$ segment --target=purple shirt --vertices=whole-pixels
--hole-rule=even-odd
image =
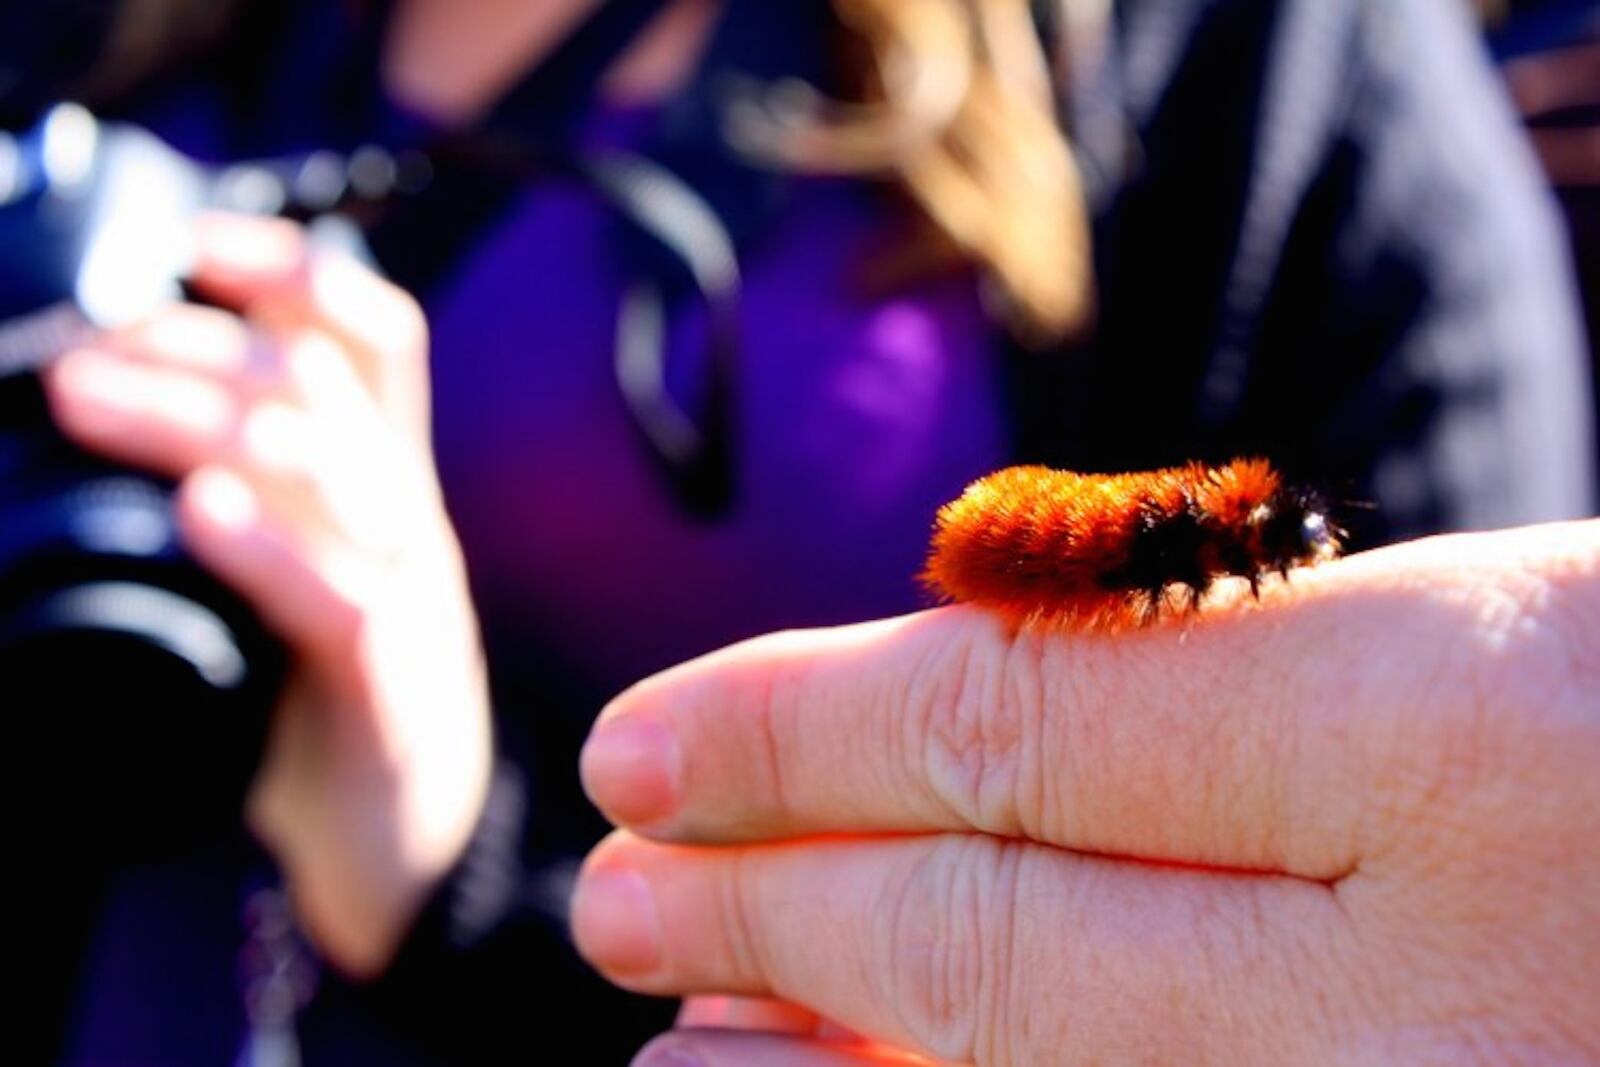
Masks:
[[[899,613],[928,604],[916,583],[935,510],[971,480],[1005,463],[1007,444],[1000,343],[979,305],[973,277],[944,277],[874,301],[855,291],[859,265],[890,235],[876,190],[844,180],[802,179],[768,231],[743,255],[743,334],[734,407],[736,500],[733,511],[710,524],[681,515],[624,407],[612,366],[617,305],[628,274],[616,254],[618,220],[593,194],[567,183],[531,187],[424,300],[433,329],[436,435],[442,479],[488,629],[523,647],[533,641],[585,691],[604,692],[731,641],[777,628],[845,622]],[[215,157],[219,144],[275,153],[315,145],[331,68],[359,24],[335,6],[312,4],[298,37],[313,53],[274,83],[262,130],[232,131],[216,98],[192,93],[144,116],[188,152]],[[655,121],[649,110],[600,107],[584,129],[588,142],[625,148],[647,141]],[[426,141],[433,133],[425,119],[385,102],[370,117],[371,135],[388,142]],[[670,366],[690,368],[703,353],[704,324],[691,309],[675,317]]]
[[[928,603],[916,584],[934,512],[967,482],[1003,463],[1006,440],[998,349],[970,277],[944,278],[874,302],[855,294],[855,274],[885,225],[869,190],[845,181],[805,180],[775,226],[744,261],[743,338],[735,396],[736,499],[731,513],[709,523],[681,514],[624,407],[611,364],[618,299],[628,276],[616,257],[616,218],[592,193],[571,184],[532,188],[432,299],[437,459],[486,619],[538,637],[546,652],[602,688],[618,688],[647,673],[745,636],[783,627],[843,622],[900,613]],[[668,361],[681,367],[703,354],[704,319],[690,306],[675,324]]]

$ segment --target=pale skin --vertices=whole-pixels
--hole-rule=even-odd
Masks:
[[[974,609],[950,609],[847,629],[767,638],[694,662],[633,689],[608,708],[583,759],[587,787],[622,830],[591,856],[574,903],[578,943],[601,970],[628,988],[690,996],[681,1029],[643,1053],[645,1063],[678,1051],[709,1066],[934,1061],[989,1065],[1076,1062],[1580,1062],[1600,1059],[1600,774],[1600,523],[1583,523],[1420,542],[1305,571],[1253,603],[1212,603],[1198,620],[1109,638],[1010,632]],[[216,219],[202,229],[196,282],[238,314],[180,305],[60,361],[46,381],[61,426],[92,449],[178,478],[180,517],[194,555],[246,594],[295,649],[297,665],[249,804],[248,821],[282,863],[306,929],[335,964],[358,975],[381,971],[430,888],[460,854],[483,802],[491,749],[482,669],[457,546],[441,505],[427,440],[426,331],[410,298],[348,261],[315,255],[287,224]],[[696,36],[655,53],[682,62]],[[415,0],[409,10],[461,10],[441,0]]]

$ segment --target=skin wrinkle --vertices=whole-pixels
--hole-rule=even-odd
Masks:
[[[742,981],[761,980],[776,973],[769,965],[769,955],[756,932],[761,925],[752,921],[753,909],[764,902],[752,902],[748,895],[758,884],[748,876],[749,868],[745,862],[748,853],[741,847],[729,851],[730,862],[721,869],[725,872],[720,882],[717,903],[724,919],[718,927],[731,933],[731,953]]]
[[[1058,648],[1057,654],[1067,660],[1062,669],[1052,672],[1041,668],[1041,699],[1045,707],[1063,709],[1061,714],[1040,716],[1036,736],[1039,747],[1038,763],[1039,821],[1041,830],[1048,827],[1066,828],[1072,815],[1066,795],[1066,784],[1070,768],[1070,722],[1078,716],[1074,709],[1081,707],[1081,697],[1074,682],[1083,674],[1083,665],[1071,661],[1076,654],[1072,645]],[[1045,753],[1054,754],[1055,762],[1047,765]]]
[[[867,720],[874,733],[873,737],[866,739],[883,758],[868,762],[875,780],[872,796],[903,796],[913,799],[912,809],[923,819],[931,821],[933,817],[932,805],[927,803],[926,791],[916,787],[917,777],[910,773],[910,747],[905,742],[910,722],[915,716],[909,709],[915,705],[908,703],[906,713],[898,716],[883,714],[870,715]],[[880,686],[868,706],[884,707],[890,698]],[[847,744],[849,739],[840,739]]]
[[[929,803],[929,825],[965,825],[962,811],[939,786],[935,768],[930,759],[930,740],[934,735],[934,723],[943,707],[956,700],[967,685],[966,676],[973,654],[969,646],[952,639],[931,648],[912,674],[901,702],[901,714],[883,716],[898,723],[896,748],[892,750],[911,794]]]
[[[971,944],[977,929],[976,919],[960,924],[956,896],[967,887],[958,859],[963,844],[959,838],[948,838],[920,864],[905,890],[910,905],[902,910],[896,936],[898,955],[892,966],[897,973],[895,985],[903,1013],[918,1043],[945,1058],[965,1060],[972,1059],[973,1033],[951,1033],[964,1023],[962,1008],[972,1002],[967,977],[958,968],[972,956],[960,947]]]
[[[904,892],[918,921],[900,926],[899,949],[900,990],[908,1024],[917,1039],[943,1059],[1001,1065],[1008,1061],[994,1059],[993,1044],[1008,1026],[1007,1004],[1014,948],[1009,935],[989,936],[1015,922],[1017,872],[1028,845],[976,835],[947,836],[917,867]]]
[[[1001,671],[1011,707],[1025,710],[1018,714],[1016,771],[1010,784],[1008,800],[1021,836],[1042,841],[1047,835],[1045,800],[1051,750],[1044,743],[1045,723],[1054,716],[1051,710],[1059,706],[1051,703],[1042,663],[1043,654],[1041,640],[1037,634],[1022,633],[1014,637],[1008,644]]]
[[[999,655],[987,657],[990,668],[982,674],[982,698],[976,702],[976,715],[970,720],[976,731],[971,743],[977,758],[972,785],[973,810],[978,826],[991,833],[1007,837],[1029,837],[1026,814],[1016,803],[1017,790],[1024,773],[1026,721],[1048,712],[1036,703],[1013,704],[1008,700],[1011,690],[1013,662],[1018,643],[1013,640],[1005,642]]]
[[[978,767],[971,766],[974,728],[971,724],[975,674],[986,673],[987,654],[980,644],[958,641],[945,659],[940,655],[945,649],[932,650],[913,683],[911,706],[921,713],[908,716],[908,723],[917,722],[907,747],[912,777],[925,781],[932,796],[948,814],[949,825],[983,828],[977,801],[978,789],[972,783],[982,772],[982,752],[977,753]]]
[[[855,941],[853,965],[854,988],[871,991],[868,996],[876,995],[881,998],[885,984],[880,964],[882,957],[873,950],[878,938],[878,928],[874,922],[854,924],[852,932]],[[886,879],[884,884],[880,886],[877,898],[866,915],[875,917],[882,914],[887,887],[893,884],[893,879]]]
[[[1050,743],[1037,745],[1037,776],[1042,788],[1050,781],[1060,782],[1060,788],[1042,790],[1054,799],[1052,804],[1039,803],[1037,816],[1030,816],[1022,803],[1004,819],[996,817],[992,810],[983,811],[986,829],[1002,832],[1016,824],[1018,833],[1067,841],[1081,836],[1074,828],[1101,824],[1115,815],[1068,810],[1076,773],[1071,764],[1076,752],[1115,750],[1118,720],[1114,712],[1090,717],[1077,710],[1094,702],[1069,695],[1080,687],[1093,690],[1093,678],[1084,674],[1092,658],[1084,655],[1079,662],[1063,664],[1058,657],[1074,655],[1078,641],[1050,645],[1047,654],[1058,659],[1037,669],[1048,682],[1039,686],[1039,707],[1047,704],[1050,711],[1038,716],[1039,724],[1031,736]],[[1324,865],[1321,871],[1309,862],[1295,864],[1298,870],[1287,869],[1292,856],[1276,847],[1262,852],[1264,859],[1281,858],[1282,866],[1263,865],[1262,873],[1280,873],[1332,886],[1357,868],[1354,860]],[[1028,630],[1010,638],[1005,653],[1010,662],[1005,671],[1026,674],[1028,641],[1037,640]],[[1087,840],[1075,850],[1086,854],[1128,859],[1158,859],[1176,852],[1174,848],[1153,849],[1143,857],[1093,848]],[[1201,736],[1201,744],[1243,743],[1243,734],[1237,726]],[[1116,665],[1117,676],[1137,681],[1141,674],[1125,660]],[[1121,647],[1094,649],[1100,655],[1129,656],[1138,654],[1137,648],[1129,652],[1126,641]],[[1224,725],[1239,723],[1244,714],[1257,714],[1252,708],[1216,717]],[[1164,790],[1169,805],[1177,789],[1193,783],[1154,783],[1154,788]],[[1089,737],[1074,743],[1070,735],[1094,730],[1107,732],[1105,737]],[[1021,745],[1031,737],[1028,727],[1014,728],[1016,744]],[[986,754],[981,761],[989,769],[1007,762]],[[1022,782],[1013,780],[1011,791],[1014,798],[1023,796]],[[1109,797],[1102,802],[1113,811],[1120,798]],[[1281,787],[1270,795],[1288,798],[1289,791]],[[1196,709],[1184,708],[1174,713],[1192,716]],[[985,744],[983,753],[995,753],[997,745]],[[1097,638],[1081,638],[1082,643],[1099,645]],[[970,680],[963,680],[963,688],[971,692],[974,686]],[[971,788],[967,793],[987,793],[988,789]],[[1058,761],[1055,765],[1045,765],[1046,755]],[[1007,733],[990,729],[988,738]],[[1134,701],[1145,699],[1134,693]],[[1076,798],[1093,802],[1096,798]]]
[[[881,898],[870,914],[881,919],[875,926],[872,951],[866,958],[877,961],[890,961],[887,968],[880,966],[872,968],[873,987],[880,1002],[887,1006],[904,1032],[914,1035],[918,1032],[907,1011],[908,1001],[900,996],[898,964],[903,957],[904,948],[897,942],[908,913],[913,913],[910,888],[926,859],[906,864],[906,869],[884,880]]]
[[[1120,797],[1091,798],[1074,795],[1073,783],[1082,777],[1072,765],[1076,752],[1113,752],[1133,739],[1118,740],[1119,718],[1113,711],[1090,717],[1081,709],[1106,702],[1072,697],[1069,692],[1093,689],[1093,679],[1084,677],[1088,656],[1068,665],[1060,661],[1082,643],[1095,646],[1097,655],[1136,656],[1125,647],[1104,647],[1094,636],[1048,646],[1033,630],[1007,635],[998,651],[982,636],[951,651],[942,646],[930,653],[930,662],[945,661],[946,679],[936,693],[914,682],[906,726],[926,720],[924,775],[937,799],[958,821],[1001,836],[1078,841],[1077,852],[1114,857],[1157,860],[1186,856],[1179,842],[1154,840],[1138,852],[1097,848],[1078,828],[1117,823]],[[1250,868],[1332,884],[1355,868],[1355,863],[1296,864],[1279,848],[1261,845],[1262,864]],[[1241,719],[1255,709],[1212,715],[1222,728],[1197,735],[1196,744],[1221,746],[1246,742]],[[1191,799],[1195,782],[1150,782],[1151,795],[1136,799],[1144,806],[1171,805],[1175,798]],[[1223,812],[1230,801],[1204,782],[1198,790],[1205,802]],[[1196,708],[1173,709],[1174,728],[1187,728]],[[1117,676],[1140,685],[1136,664],[1117,663]],[[1288,797],[1282,786],[1268,795]],[[1134,693],[1132,701],[1157,699]],[[1241,786],[1241,804],[1251,786]],[[1073,803],[1094,806],[1072,811]],[[997,655],[1004,663],[990,667]]]
[[[981,837],[971,837],[951,844],[950,873],[934,891],[943,895],[944,907],[932,912],[943,920],[938,925],[947,936],[937,938],[941,999],[929,1004],[932,1033],[942,1037],[953,1029],[963,1032],[961,1046],[971,1049],[970,1058],[977,1059],[985,1001],[985,919],[985,888],[992,876],[993,866],[985,862],[989,850]],[[935,1048],[949,1047],[941,1042]]]
[[[760,711],[757,717],[767,766],[764,778],[769,785],[774,810],[780,818],[789,819],[792,813],[785,781],[784,761],[781,757],[780,735],[794,736],[794,731],[804,729],[804,709],[796,697],[807,690],[800,666],[786,664],[779,669],[761,675],[758,697]],[[785,730],[784,723],[793,723],[792,729]]]
[[[1022,973],[1022,956],[1019,950],[1019,932],[1023,919],[1023,884],[1026,850],[1019,844],[1002,845],[998,858],[991,913],[994,924],[1001,934],[993,940],[996,954],[989,962],[989,996],[977,1024],[978,1060],[1000,1067],[1023,1063],[1029,1040],[1026,1010],[1019,1019],[1008,1008],[1015,998],[1015,991],[1030,988],[1029,975]]]
[[[1055,722],[1056,752],[1061,760],[1055,793],[1056,825],[1062,840],[1081,839],[1080,826],[1093,825],[1095,815],[1085,813],[1076,802],[1072,783],[1082,779],[1080,763],[1086,753],[1107,750],[1103,743],[1085,743],[1085,736],[1106,731],[1110,721],[1086,714],[1084,710],[1091,706],[1090,693],[1107,688],[1103,680],[1111,674],[1100,675],[1095,666],[1096,656],[1081,653],[1076,643],[1056,646],[1053,655],[1070,657],[1067,667],[1053,672],[1058,681],[1057,706],[1065,710],[1063,714],[1049,717]]]
[[[996,980],[989,954],[1003,948],[996,934],[1003,928],[989,925],[998,915],[991,910],[996,884],[1003,873],[1005,844],[974,837],[952,847],[952,871],[945,915],[945,927],[958,935],[944,940],[943,963],[949,999],[944,1011],[948,1019],[963,1019],[972,1061],[991,1062],[983,1053],[993,1034],[986,1028],[999,1022],[992,1011]]]

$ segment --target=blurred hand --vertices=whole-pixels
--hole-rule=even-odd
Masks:
[[[62,356],[46,376],[47,395],[63,432],[110,458],[178,478],[178,517],[191,554],[248,598],[295,652],[295,662],[248,805],[249,824],[280,862],[304,925],[334,963],[359,975],[381,969],[431,886],[462,851],[484,801],[490,758],[490,731],[481,658],[459,552],[442,505],[428,444],[426,327],[410,298],[347,257],[311,252],[300,229],[280,221],[215,217],[200,228],[195,286],[241,315],[197,305],[174,305],[134,327]]]
[[[839,630],[774,635],[715,654],[637,685],[605,711],[582,757],[587,790],[621,830],[589,857],[574,899],[574,930],[583,953],[617,984],[655,994],[727,993],[749,998],[713,1029],[684,1028],[654,1043],[636,1063],[754,1066],[890,1062],[888,1050],[841,1039],[810,1012],[935,1061],[985,1065],[1084,1063],[1568,1063],[1600,1059],[1600,521],[1419,541],[1311,569],[1201,615],[1114,637],[1007,630],[979,611],[960,607]]]

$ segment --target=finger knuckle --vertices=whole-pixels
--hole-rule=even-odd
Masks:
[[[702,709],[738,709],[732,717],[713,716],[707,720],[699,711],[693,716],[704,728],[715,730],[740,753],[732,768],[749,816],[762,825],[768,817],[782,822],[803,815],[794,806],[805,797],[791,797],[788,782],[794,767],[802,766],[808,749],[807,730],[814,731],[812,714],[818,705],[840,699],[828,671],[820,669],[810,657],[793,654],[794,643],[802,631],[778,631],[753,639],[739,648],[746,654],[722,669],[697,673],[693,682],[694,698],[684,700],[684,706]]]
[[[1027,836],[1037,831],[1040,775],[1029,759],[1037,756],[1037,731],[1033,728],[1040,701],[1039,665],[1030,642],[1010,638],[1002,641],[964,640],[955,646],[937,649],[914,676],[908,694],[905,727],[916,739],[903,747],[914,755],[933,800],[959,823],[1003,836]]]
[[[769,954],[760,933],[762,926],[755,918],[759,909],[752,897],[752,869],[745,861],[746,852],[735,850],[722,870],[722,877],[715,882],[714,904],[719,920],[715,928],[722,931],[733,984],[741,988],[756,990],[766,988],[776,972],[769,964]]]
[[[941,1059],[1001,1065],[1017,1062],[1011,1043],[1017,909],[1016,891],[1024,844],[965,835],[945,838],[890,881],[879,917],[875,958],[885,962],[882,994],[907,1033]]]

